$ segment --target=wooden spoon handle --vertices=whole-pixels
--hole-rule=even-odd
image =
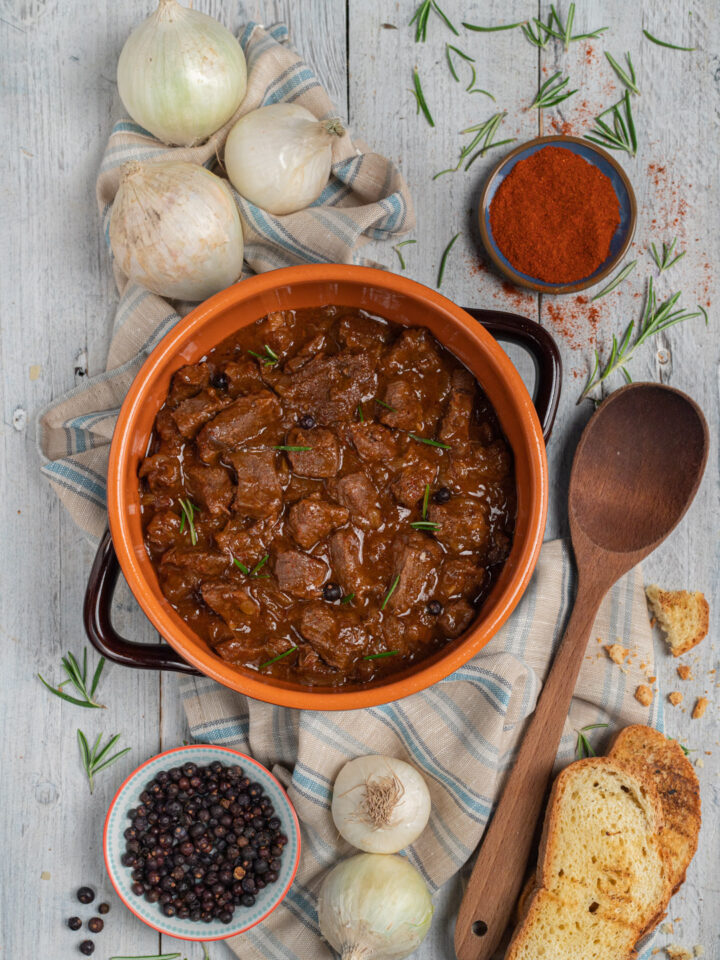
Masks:
[[[459,911],[455,934],[455,949],[458,960],[491,960],[509,922],[522,885],[537,823],[590,632],[605,589],[590,581],[587,590],[580,584],[573,611],[512,769],[508,775],[500,801],[483,838],[479,853]]]

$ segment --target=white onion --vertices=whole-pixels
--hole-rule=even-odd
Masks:
[[[344,134],[344,130],[338,119],[320,121],[309,111],[298,104],[278,103],[259,108],[240,118],[231,129],[226,142],[224,160],[229,179],[237,191],[247,200],[274,215],[288,214],[307,207],[319,197],[329,180],[332,155],[331,145],[333,138]]]
[[[406,762],[389,756],[370,755],[359,757],[345,764],[336,778],[332,801],[332,816],[339,833],[353,846],[371,853],[395,853],[414,842],[426,826],[430,814],[431,802],[427,785],[416,769]]]
[[[336,865],[325,878],[319,892],[318,915],[321,934],[345,960],[400,960],[410,954],[420,945],[430,928],[433,908],[428,890],[418,871],[402,857],[366,853],[357,855]]]
[[[226,182],[199,165],[183,161],[170,161],[158,163],[129,163],[125,165],[110,219],[110,244],[118,265],[125,275],[154,293],[173,299],[203,300],[237,280],[242,270],[244,248],[241,224],[235,201]]]
[[[117,72],[118,92],[131,118],[166,144],[189,146],[202,142],[231,118],[244,98],[247,84],[246,60],[237,39],[219,22],[206,14],[182,6],[175,0],[159,0],[159,8],[130,34],[120,55]]]

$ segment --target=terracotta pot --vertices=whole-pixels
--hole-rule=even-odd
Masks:
[[[484,647],[510,615],[528,584],[540,550],[546,520],[548,483],[543,427],[530,396],[512,362],[482,324],[530,349],[536,362],[540,397],[536,399],[548,434],[557,403],[560,368],[555,342],[536,323],[507,314],[463,310],[440,294],[402,276],[370,268],[326,264],[286,268],[242,280],[199,306],[167,334],[141,368],[122,406],[111,447],[108,480],[109,533],[101,544],[91,576],[85,603],[85,627],[94,645],[110,659],[127,665],[198,672],[254,698],[281,705],[325,710],[361,708],[395,700],[423,689],[448,676]],[[514,455],[518,500],[516,528],[512,551],[495,586],[468,632],[422,662],[379,682],[328,689],[289,683],[223,661],[194,633],[165,600],[143,542],[137,477],[138,463],[145,455],[155,416],[165,400],[172,375],[182,365],[194,363],[230,334],[272,311],[328,304],[360,308],[400,324],[426,327],[475,374],[494,407]],[[110,602],[118,570],[117,561],[140,607],[170,646],[132,643],[116,635],[110,620]]]

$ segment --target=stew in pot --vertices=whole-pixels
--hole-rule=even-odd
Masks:
[[[510,552],[516,505],[512,456],[490,405],[472,374],[424,328],[406,328],[354,309],[329,307],[272,313],[226,339],[198,363],[178,369],[138,472],[145,542],[165,598],[222,659],[278,677],[314,686],[366,682],[406,668],[461,635],[471,624]]]

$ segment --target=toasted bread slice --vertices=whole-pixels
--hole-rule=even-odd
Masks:
[[[646,595],[659,625],[666,634],[665,638],[672,653],[676,657],[685,653],[701,642],[709,632],[709,604],[701,592],[691,592],[683,590],[673,591],[662,590],[654,584],[646,588]]]
[[[662,807],[652,781],[637,775],[634,770],[606,757],[596,757],[575,762],[560,773],[553,786],[544,825],[534,891],[527,913],[514,935],[505,960],[628,960],[637,940],[663,909],[671,892],[659,836],[662,825]]]
[[[677,742],[669,739],[653,728],[641,725],[633,725],[625,728],[618,734],[608,756],[630,767],[640,775],[652,779],[658,792],[663,813],[664,825],[660,835],[660,841],[667,854],[668,873],[672,891],[676,891],[684,881],[687,868],[696,852],[701,821],[701,807],[699,781],[692,765]]]

